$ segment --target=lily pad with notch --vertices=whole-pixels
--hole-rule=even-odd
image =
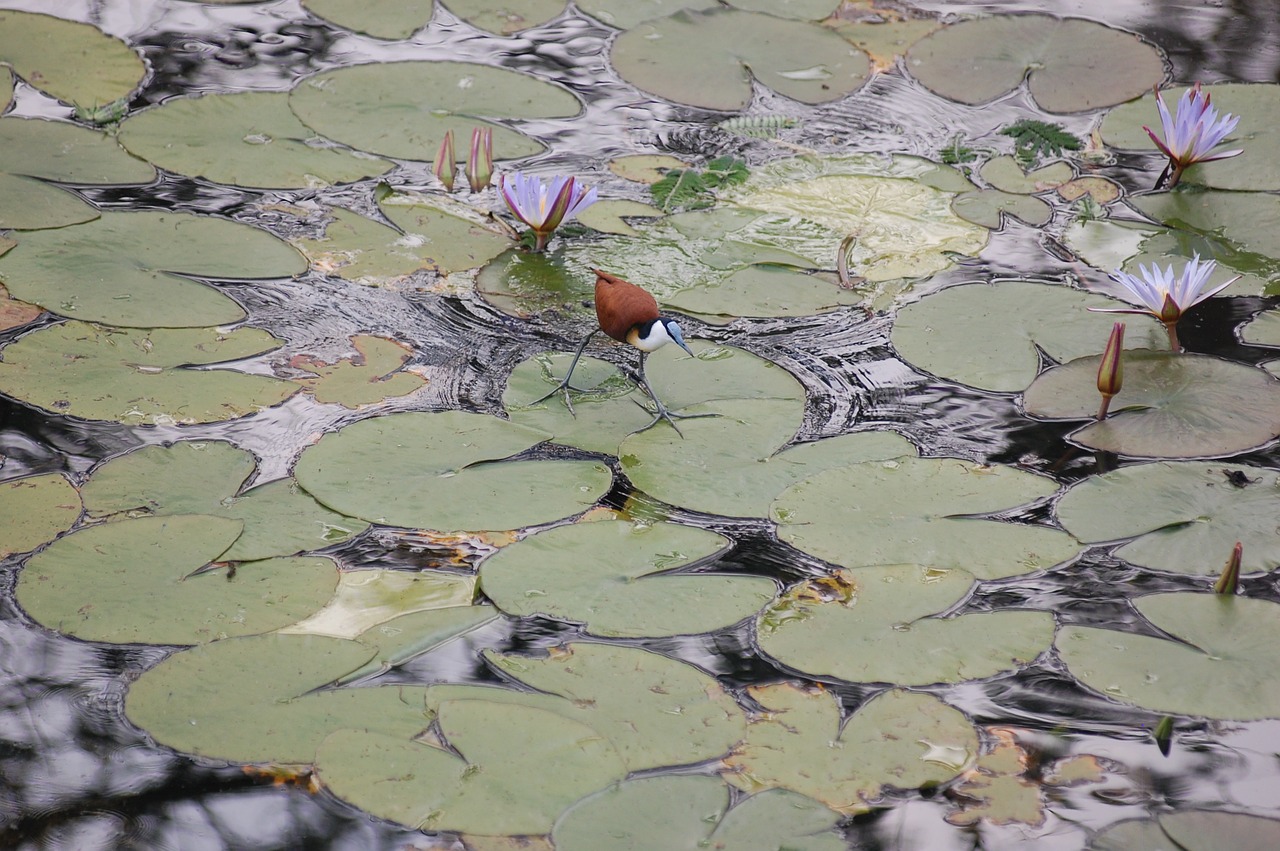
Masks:
[[[1272,650],[1280,639],[1280,605],[1272,601],[1209,593],[1177,592],[1143,596],[1132,603],[1139,613],[1173,639],[1116,630],[1076,626],[1062,628],[1056,639],[1057,653],[1072,674],[1086,686],[1114,700],[1163,713],[1235,721],[1280,717],[1280,685],[1271,674],[1275,664]]]
[[[1067,533],[1050,527],[984,519],[976,515],[1004,511],[1053,494],[1058,484],[1047,478],[1004,466],[984,466],[960,459],[903,457],[823,470],[789,487],[775,499],[772,508],[780,539],[821,558],[848,567],[911,562],[929,564],[942,569],[961,568],[983,579],[1001,578],[1045,569],[1076,557],[1081,545]]]
[[[1274,519],[1280,510],[1280,475],[1272,470],[1244,465],[1203,462],[1159,462],[1129,466],[1085,479],[1069,488],[1056,505],[1056,515],[1063,526],[1084,542],[1093,544],[1133,537],[1137,538],[1115,550],[1115,556],[1145,568],[1195,575],[1219,574],[1236,541],[1243,542],[1242,573],[1270,571],[1280,565],[1280,544],[1274,533]]]
[[[427,385],[427,379],[415,372],[401,369],[411,356],[412,348],[391,339],[372,335],[356,335],[350,340],[357,354],[328,364],[309,355],[298,355],[290,360],[290,366],[312,374],[308,377],[296,379],[318,402],[339,404],[349,409],[356,409],[410,394]]]
[[[103,105],[127,97],[135,91],[146,76],[146,66],[136,51],[124,42],[91,25],[32,12],[0,10],[0,62],[11,67],[16,75],[31,85],[68,104],[90,107]]]
[[[613,477],[609,469],[599,462],[572,460],[505,460],[551,439],[554,435],[489,416],[458,411],[434,413],[401,413],[359,421],[325,437],[303,452],[295,465],[295,478],[322,504],[345,515],[394,526],[469,531],[514,529],[580,514],[608,490]]]
[[[886,682],[905,687],[981,679],[1025,666],[1050,647],[1054,632],[1054,616],[1048,612],[1007,610],[938,617],[968,597],[976,578],[969,571],[908,564],[898,564],[840,570],[830,576],[798,583],[758,616],[756,633],[759,650],[787,668],[813,676],[862,683]]]
[[[1069,435],[1072,441],[1089,448],[1138,458],[1195,458],[1231,456],[1264,445],[1280,434],[1280,380],[1259,368],[1206,355],[1138,350],[1125,352],[1122,359],[1124,374],[1123,389],[1112,399],[1111,413],[1105,420],[1087,425]],[[1101,354],[1077,359],[1047,370],[1027,388],[1022,403],[1028,415],[1042,419],[1063,420],[1094,418],[1099,402],[1096,385]]]

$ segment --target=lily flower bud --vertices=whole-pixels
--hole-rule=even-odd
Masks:
[[[1123,367],[1122,356],[1124,335],[1126,325],[1122,322],[1115,322],[1100,362],[1097,375],[1097,387],[1102,397],[1102,403],[1096,419],[1101,420],[1106,417],[1111,399],[1122,390],[1123,378]]]
[[[1242,543],[1237,540],[1230,557],[1224,566],[1221,576],[1214,586],[1215,593],[1222,595],[1233,595],[1237,593],[1242,559]]]
[[[433,171],[435,175],[445,187],[446,191],[452,191],[454,185],[456,173],[455,165],[456,161],[453,132],[451,128],[446,132],[435,160]]]
[[[480,192],[489,186],[492,178],[493,166],[492,128],[474,128],[472,133],[471,146],[467,166],[467,174],[470,186],[472,192]]]

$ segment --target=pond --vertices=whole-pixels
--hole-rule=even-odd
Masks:
[[[187,2],[183,0],[0,0],[0,555],[0,848],[648,850],[653,849],[1280,848],[1279,647],[1280,370],[1279,16],[1270,3],[533,0]],[[642,287],[641,333],[676,321],[684,340],[644,355],[599,333],[593,302],[619,298],[597,269]],[[1209,96],[1222,133],[1196,163],[1170,163],[1159,108],[1185,117]],[[579,207],[556,225],[505,188],[558,176]],[[1164,270],[1201,291],[1142,305],[1142,283]]]

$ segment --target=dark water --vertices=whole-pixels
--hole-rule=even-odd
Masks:
[[[132,677],[165,656],[164,648],[118,647],[78,642],[33,624],[12,602],[20,558],[0,562],[0,849],[275,849],[460,848],[452,837],[430,837],[371,819],[332,797],[156,747],[123,719],[122,696]],[[536,163],[599,177],[606,161],[639,145],[700,156],[732,153],[755,163],[775,154],[767,145],[714,130],[719,115],[649,101],[614,76],[603,59],[611,31],[573,13],[513,39],[480,34],[445,13],[409,42],[386,44],[344,33],[304,12],[294,0],[246,6],[205,6],[173,0],[0,1],[0,7],[48,11],[96,24],[142,49],[154,72],[134,109],[177,95],[238,90],[288,90],[300,76],[359,62],[414,58],[461,59],[501,65],[565,83],[584,99],[586,112],[571,128],[531,126],[550,146]],[[1096,754],[1109,770],[1104,784],[1046,790],[1051,810],[1044,826],[960,828],[943,820],[953,806],[946,794],[902,794],[845,827],[851,849],[1083,848],[1094,829],[1149,813],[1200,807],[1280,815],[1279,721],[1238,724],[1194,722],[1177,727],[1170,756],[1162,756],[1150,737],[1157,715],[1116,705],[1081,689],[1051,655],[1019,673],[934,690],[980,723],[1014,728],[1034,767],[1073,753]],[[1064,426],[1031,422],[1018,414],[1012,398],[935,381],[897,360],[888,342],[889,320],[853,310],[819,318],[740,321],[724,328],[690,327],[692,335],[742,346],[787,368],[810,394],[801,440],[879,427],[903,433],[926,453],[1021,465],[1071,482],[1095,471],[1093,458],[1071,454]],[[509,370],[535,350],[573,346],[582,330],[547,319],[516,323],[474,297],[441,296],[427,291],[380,291],[310,273],[299,280],[225,286],[249,311],[252,323],[290,341],[281,359],[296,351],[340,353],[353,333],[394,335],[411,343],[432,384],[420,406],[496,412]],[[259,456],[259,482],[279,477],[313,436],[351,418],[301,396],[277,408],[235,422],[196,427],[140,428],[59,418],[0,398],[0,480],[55,470],[81,477],[96,462],[140,445],[191,437],[227,439]],[[1088,17],[1138,32],[1163,48],[1176,81],[1280,81],[1280,4],[1081,0],[1077,2],[915,3],[910,8],[942,15],[1032,9]],[[958,132],[978,136],[1035,110],[1021,94],[976,111],[946,103],[893,72],[839,103],[804,110],[764,92],[752,111],[802,116],[808,143],[821,149],[929,153]],[[1054,611],[1062,624],[1132,624],[1131,595],[1191,587],[1192,580],[1136,570],[1094,547],[1076,562],[1036,576],[986,583],[970,605],[976,609],[1022,606]],[[281,199],[372,210],[370,185],[276,194],[229,188],[166,174],[152,187],[85,191],[102,207],[184,209],[244,219],[284,236],[316,231],[321,219],[261,212],[259,202]],[[480,681],[493,678],[477,660],[480,648],[533,651],[576,637],[570,626],[528,617],[485,628],[394,672],[403,682]],[[991,276],[1098,276],[1062,255],[1040,230],[1011,223],[981,255],[918,286],[916,292]],[[822,562],[779,543],[764,522],[730,522],[676,510],[675,518],[722,531],[737,543],[720,566],[790,581],[822,572]],[[640,643],[699,665],[733,688],[788,676],[754,654],[745,625],[714,634]],[[445,547],[417,533],[378,528],[331,553],[345,566],[448,567],[475,564],[486,547]],[[1238,344],[1230,329],[1266,305],[1263,299],[1218,299],[1191,315],[1179,330],[1188,348],[1257,363],[1266,351]],[[19,114],[67,118],[66,109],[29,91],[19,97]],[[406,162],[388,177],[396,186],[425,186],[430,165]],[[850,710],[874,689],[830,684]],[[1280,467],[1280,452],[1270,448],[1236,460]],[[1250,580],[1249,594],[1280,599],[1273,579]],[[1122,165],[1103,172],[1132,189],[1135,172]],[[618,506],[633,496],[621,477],[606,502]],[[1066,117],[1069,130],[1086,132],[1090,118]],[[1048,514],[1042,505],[1024,513],[1042,522]]]

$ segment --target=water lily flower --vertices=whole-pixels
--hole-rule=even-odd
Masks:
[[[456,161],[453,132],[451,128],[446,132],[435,160],[433,171],[435,175],[441,182],[447,191],[452,191],[455,180],[455,161]]]
[[[1097,387],[1103,399],[1097,416],[1098,421],[1105,419],[1111,400],[1122,389],[1123,379],[1123,370],[1122,355],[1124,334],[1126,325],[1122,322],[1115,322],[1099,365],[1097,376]]]
[[[1215,584],[1214,589],[1217,594],[1224,595],[1233,595],[1237,593],[1242,559],[1242,543],[1237,541],[1229,558],[1224,567],[1221,575]]]
[[[1237,149],[1212,153],[1212,149],[1237,127],[1239,117],[1227,113],[1219,117],[1215,108],[1210,105],[1210,94],[1201,91],[1200,84],[1196,83],[1192,88],[1183,93],[1177,105],[1176,116],[1171,116],[1159,90],[1156,90],[1156,100],[1162,126],[1163,139],[1148,127],[1144,128],[1156,145],[1170,159],[1154,186],[1159,189],[1168,177],[1167,189],[1177,185],[1185,169],[1194,163],[1215,161],[1236,156],[1244,151]]]
[[[1173,350],[1182,351],[1176,332],[1176,325],[1187,310],[1223,290],[1241,276],[1236,276],[1217,286],[1207,289],[1208,281],[1217,265],[1213,260],[1203,261],[1197,253],[1186,265],[1179,276],[1175,278],[1172,264],[1164,269],[1153,263],[1150,268],[1139,264],[1140,277],[1117,269],[1110,274],[1111,278],[1130,292],[1145,308],[1089,309],[1096,312],[1152,315],[1164,324]]]
[[[471,146],[467,164],[467,175],[472,192],[480,192],[489,186],[492,178],[493,166],[492,128],[474,128],[472,132]]]
[[[535,251],[542,251],[554,230],[597,201],[596,188],[584,188],[572,177],[556,176],[547,185],[535,176],[525,176],[517,172],[509,177],[503,176],[500,187],[502,196],[511,212],[532,230],[536,238]]]

